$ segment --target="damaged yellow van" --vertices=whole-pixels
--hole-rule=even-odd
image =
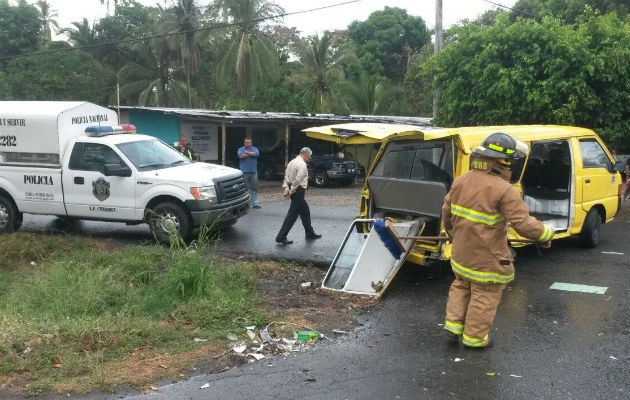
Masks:
[[[460,128],[437,128],[390,124],[351,123],[309,128],[304,131],[310,137],[345,144],[367,144],[382,143],[368,173],[362,192],[360,206],[360,218],[377,218],[390,217],[396,220],[419,220],[424,223],[423,236],[444,235],[441,219],[441,207],[445,196],[455,178],[469,170],[472,149],[481,144],[482,140],[491,133],[502,132],[519,139],[529,146],[529,155],[512,168],[512,182],[521,193],[532,214],[554,230],[554,239],[578,235],[583,246],[594,247],[599,244],[601,224],[612,221],[621,206],[621,176],[615,169],[614,160],[596,133],[591,130],[577,127],[540,125],[472,127]],[[420,265],[429,259],[450,259],[450,243],[417,243],[407,259]],[[510,229],[509,236],[516,238],[517,234]]]

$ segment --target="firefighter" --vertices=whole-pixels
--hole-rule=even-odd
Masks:
[[[442,209],[442,220],[447,233],[452,239],[451,267],[455,274],[455,279],[450,288],[444,328],[451,339],[460,340],[466,348],[488,348],[494,344],[489,332],[506,284],[514,279],[513,257],[507,241],[508,224],[521,236],[538,241],[545,248],[550,247],[553,230],[529,215],[529,211],[520,194],[510,183],[513,166],[521,165],[528,151],[527,145],[501,132],[491,134],[473,152],[470,171],[457,178],[445,198]]]

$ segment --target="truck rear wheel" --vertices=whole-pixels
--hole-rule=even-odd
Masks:
[[[0,233],[10,233],[14,232],[20,228],[22,221],[22,213],[19,212],[12,201],[8,198],[4,196],[0,196]]]
[[[185,241],[190,240],[192,233],[192,221],[185,209],[178,204],[170,201],[166,201],[158,204],[149,211],[147,219],[152,233],[158,242],[162,244],[169,244],[172,235],[177,235]]]
[[[314,180],[315,186],[319,187],[323,187],[327,186],[329,179],[327,173],[323,170],[317,170],[314,175]]]
[[[580,241],[582,246],[590,248],[594,248],[599,245],[600,239],[601,218],[598,211],[593,207],[588,213],[585,219],[584,224],[582,230],[580,234]]]

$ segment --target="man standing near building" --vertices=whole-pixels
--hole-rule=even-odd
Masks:
[[[455,277],[449,292],[444,329],[452,340],[460,339],[466,348],[488,348],[494,344],[489,332],[506,284],[514,279],[513,258],[507,242],[508,225],[523,237],[537,241],[544,247],[550,247],[553,230],[529,215],[529,211],[520,194],[510,183],[511,173],[520,174],[521,171],[512,171],[513,159],[518,156],[524,159],[528,151],[527,145],[504,133],[494,133],[487,137],[479,147],[475,148],[472,157],[471,170],[457,178],[445,198],[442,209],[442,219],[446,232],[452,239],[452,249],[451,264]]]
[[[257,165],[259,154],[259,150],[252,145],[252,139],[248,137],[244,141],[244,146],[238,149],[239,166],[241,171],[243,172],[244,178],[249,190],[251,198],[252,208],[261,209],[258,198],[258,188]]]
[[[277,243],[287,245],[294,242],[287,240],[287,236],[297,219],[298,215],[301,219],[305,231],[306,239],[318,239],[322,236],[315,233],[311,225],[310,210],[305,198],[306,190],[308,186],[308,170],[306,162],[310,160],[312,153],[311,149],[306,147],[301,150],[299,155],[290,162],[287,166],[283,183],[284,193],[284,197],[292,199],[289,209],[282,226],[275,239]]]

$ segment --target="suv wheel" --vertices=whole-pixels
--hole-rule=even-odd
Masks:
[[[593,207],[588,213],[585,219],[584,224],[582,230],[580,234],[580,241],[583,247],[594,248],[599,245],[600,239],[601,218],[598,211]]]
[[[328,177],[325,171],[323,170],[317,170],[314,175],[314,182],[315,186],[319,187],[323,187],[327,185],[329,181]]]
[[[18,211],[12,201],[8,198],[4,196],[0,196],[0,233],[10,233],[14,232],[20,228],[22,221],[22,213],[18,212]]]
[[[172,235],[177,235],[185,241],[189,241],[192,234],[192,222],[185,209],[179,205],[173,202],[168,201],[160,203],[147,213],[147,219],[152,233],[158,242],[162,244],[169,244]]]

